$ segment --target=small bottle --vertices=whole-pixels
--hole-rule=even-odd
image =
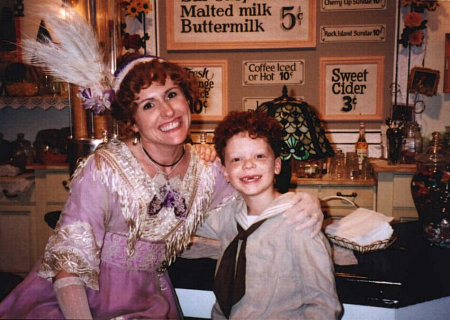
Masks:
[[[360,172],[362,169],[362,165],[364,161],[364,159],[368,157],[368,144],[366,140],[365,133],[365,126],[364,122],[360,122],[360,126],[358,139],[355,144],[355,150],[358,157],[358,165]]]

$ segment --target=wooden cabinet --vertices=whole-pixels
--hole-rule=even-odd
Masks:
[[[418,216],[411,193],[411,181],[416,169],[416,164],[411,164],[389,165],[386,160],[371,160],[377,182],[377,211],[393,216],[397,220],[403,221],[406,220],[413,220],[418,219]]]
[[[323,178],[318,179],[299,178],[295,177],[290,180],[296,187],[294,188],[298,191],[302,191],[310,193],[316,196],[320,199],[324,199],[331,196],[340,196],[349,199],[359,206],[373,210],[376,208],[376,185],[375,180],[371,179],[365,180],[355,180],[355,181],[347,179],[343,180],[339,180],[331,179],[327,174]],[[356,208],[347,202],[339,199],[337,200],[330,200],[323,203],[323,211],[328,215],[334,217],[342,217],[352,212]]]
[[[61,210],[68,196],[68,191],[65,186],[69,180],[69,170],[67,165],[47,166],[40,165],[31,167],[34,171],[34,183],[27,191],[16,196],[8,196],[4,194],[0,194],[0,271],[5,272],[11,272],[23,275],[28,273],[42,254],[52,230],[44,220],[45,214],[51,211]]]

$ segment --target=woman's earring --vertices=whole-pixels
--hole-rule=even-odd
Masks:
[[[132,144],[136,146],[138,144],[139,140],[139,133],[137,132],[136,131]]]

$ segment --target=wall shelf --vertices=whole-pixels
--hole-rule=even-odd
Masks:
[[[3,96],[0,97],[0,109],[8,107],[13,109],[17,109],[22,108],[31,109],[40,108],[46,110],[50,108],[54,108],[60,110],[70,106],[70,98],[66,95],[64,96],[35,96],[25,97]]]

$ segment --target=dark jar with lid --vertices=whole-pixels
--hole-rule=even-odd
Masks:
[[[423,153],[416,156],[416,161],[417,167],[416,172],[412,179],[411,186],[412,196],[419,215],[419,219],[423,227],[424,236],[431,244],[446,248],[450,248],[450,227],[449,204],[449,188],[450,168],[449,154],[444,145],[441,136],[439,132],[434,132],[429,146]]]

